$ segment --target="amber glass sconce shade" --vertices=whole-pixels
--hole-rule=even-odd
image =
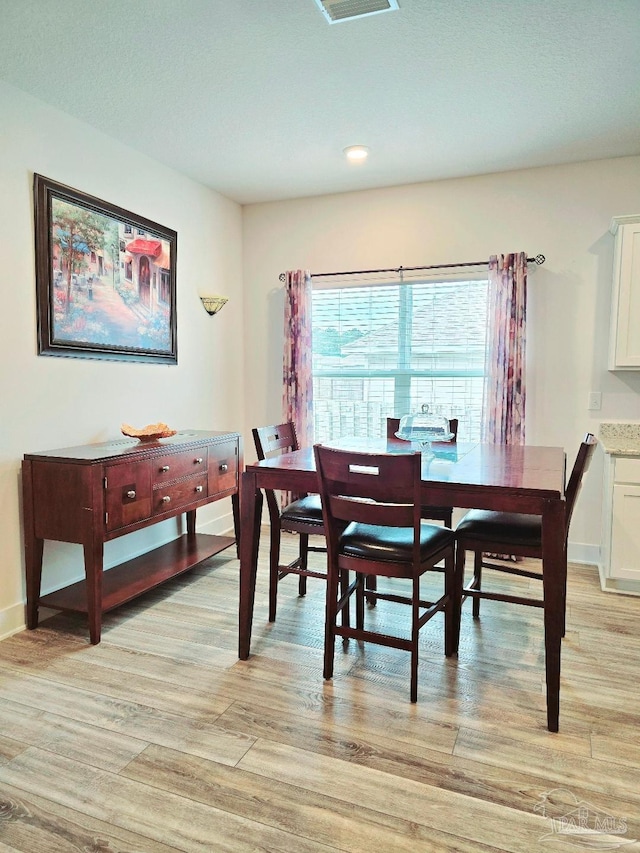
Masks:
[[[226,297],[220,296],[201,296],[200,299],[205,309],[209,315],[214,315],[219,312],[228,300]]]

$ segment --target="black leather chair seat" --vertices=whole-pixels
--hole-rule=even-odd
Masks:
[[[317,524],[320,528],[323,524],[323,519],[321,501],[319,495],[309,495],[293,502],[285,507],[281,514],[281,524],[285,525],[287,521],[292,522],[308,524]]]
[[[339,541],[339,550],[344,554],[362,559],[391,562],[406,562],[410,564],[413,558],[413,528],[400,528],[354,523],[348,525]],[[421,560],[426,560],[434,553],[450,544],[454,539],[454,533],[447,528],[421,523],[420,548]]]
[[[536,548],[541,547],[541,517],[534,515],[478,510],[472,510],[465,515],[456,528],[456,534],[461,538],[469,538],[480,542],[485,541],[494,546],[499,543],[499,550],[508,553],[507,549],[509,545]]]

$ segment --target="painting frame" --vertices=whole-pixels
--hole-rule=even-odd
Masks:
[[[177,364],[177,319],[176,288],[177,232],[118,206],[34,173],[35,257],[38,355],[168,364]]]

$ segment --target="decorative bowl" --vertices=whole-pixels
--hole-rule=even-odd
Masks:
[[[121,432],[125,435],[143,441],[152,441],[157,439],[170,437],[176,434],[176,430],[169,428],[167,424],[160,422],[154,424],[150,424],[138,429],[126,424],[121,424]]]

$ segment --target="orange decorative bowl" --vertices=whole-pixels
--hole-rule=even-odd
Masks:
[[[170,437],[176,434],[176,430],[169,428],[167,424],[159,422],[160,423],[150,424],[142,428],[137,429],[127,424],[121,424],[121,431],[124,435],[144,441],[150,441]]]

